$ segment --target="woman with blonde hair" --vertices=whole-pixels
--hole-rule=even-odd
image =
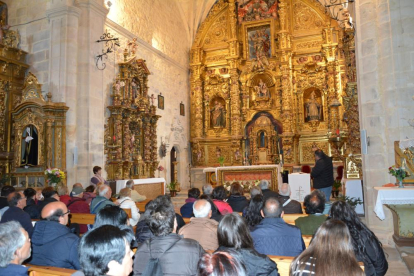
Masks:
[[[356,260],[349,231],[345,223],[338,220],[332,219],[323,223],[318,229],[309,247],[293,260],[290,269],[290,276],[306,276],[310,275],[321,276],[329,276],[333,275],[338,276],[364,276],[364,273]]]

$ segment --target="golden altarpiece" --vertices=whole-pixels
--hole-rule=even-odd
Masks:
[[[157,122],[160,116],[156,114],[156,106],[154,106],[154,96],[148,96],[148,76],[150,72],[147,67],[144,60],[135,58],[126,48],[124,55],[124,61],[119,64],[119,73],[114,82],[111,97],[111,104],[107,107],[110,113],[105,129],[105,153],[107,157],[106,164],[106,168],[109,180],[148,178],[154,177],[154,172],[158,168],[157,153]]]
[[[357,156],[360,152],[358,110],[353,32],[348,26],[341,26],[327,14],[325,8],[315,0],[246,1],[241,5],[234,0],[218,0],[199,29],[191,49],[191,134],[193,167],[218,166],[218,159],[223,159],[226,166],[254,164],[277,164],[283,161],[285,168],[297,165],[314,163],[313,150],[319,148],[338,161],[344,162],[346,155],[353,153],[355,163],[360,161]]]

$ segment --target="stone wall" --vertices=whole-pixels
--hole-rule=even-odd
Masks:
[[[12,27],[19,30],[22,38],[21,48],[29,53],[27,62],[31,66],[30,71],[34,73],[42,84],[44,93],[52,92],[53,96],[52,100],[66,102],[70,109],[67,114],[67,182],[69,187],[78,181],[88,186],[94,164],[104,167],[105,161],[103,135],[112,83],[117,73],[117,64],[121,59],[122,53],[127,41],[136,37],[138,44],[137,57],[145,60],[151,73],[148,84],[150,94],[157,96],[160,92],[165,98],[165,109],[156,111],[161,117],[158,124],[158,146],[162,139],[167,142],[169,152],[174,145],[178,153],[179,169],[178,178],[185,188],[189,186],[188,169],[189,106],[188,65],[190,43],[186,26],[179,8],[174,1],[135,1],[131,0],[113,1],[113,6],[108,10],[103,0],[78,0],[74,1],[60,0],[24,0],[18,1],[6,0],[9,10],[9,24],[14,25],[39,20],[25,25]],[[106,61],[107,67],[103,72],[95,67],[95,56],[101,52],[102,45],[95,42],[103,33],[106,28],[121,39],[121,45],[116,54],[110,54]],[[168,169],[159,175],[170,181],[169,155],[159,163]],[[182,101],[185,105],[185,116],[179,116],[179,105]]]
[[[370,142],[367,154],[363,156],[364,178],[366,210],[367,223],[379,232],[392,233],[392,215],[385,206],[387,219],[381,222],[373,213],[377,192],[372,188],[391,182],[395,182],[395,178],[388,174],[388,167],[395,164],[393,143],[398,140],[414,137],[414,128],[410,127],[407,120],[414,118],[414,102],[413,98],[414,84],[414,6],[410,0],[362,0],[356,2],[357,63],[361,129],[366,129]]]

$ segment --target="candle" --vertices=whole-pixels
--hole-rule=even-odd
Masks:
[[[339,137],[340,132],[339,128],[338,130],[337,128],[336,133]]]
[[[113,135],[113,140],[114,144],[116,141],[116,137],[117,136]]]

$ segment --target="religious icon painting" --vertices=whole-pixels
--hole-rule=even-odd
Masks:
[[[244,42],[244,58],[250,61],[255,61],[258,63],[263,64],[263,66],[267,66],[270,58],[274,55],[274,41],[273,37],[274,31],[274,23],[272,19],[267,19],[267,20],[252,22],[243,22]]]
[[[183,103],[180,103],[180,114],[181,116],[185,116],[185,107]]]
[[[164,110],[164,96],[162,96],[161,92],[159,96],[158,94],[158,108]]]
[[[238,9],[238,22],[240,23],[248,21],[254,21],[261,20],[272,17],[275,18],[277,17],[277,13],[278,1],[276,0],[250,0],[244,1],[240,5]]]

